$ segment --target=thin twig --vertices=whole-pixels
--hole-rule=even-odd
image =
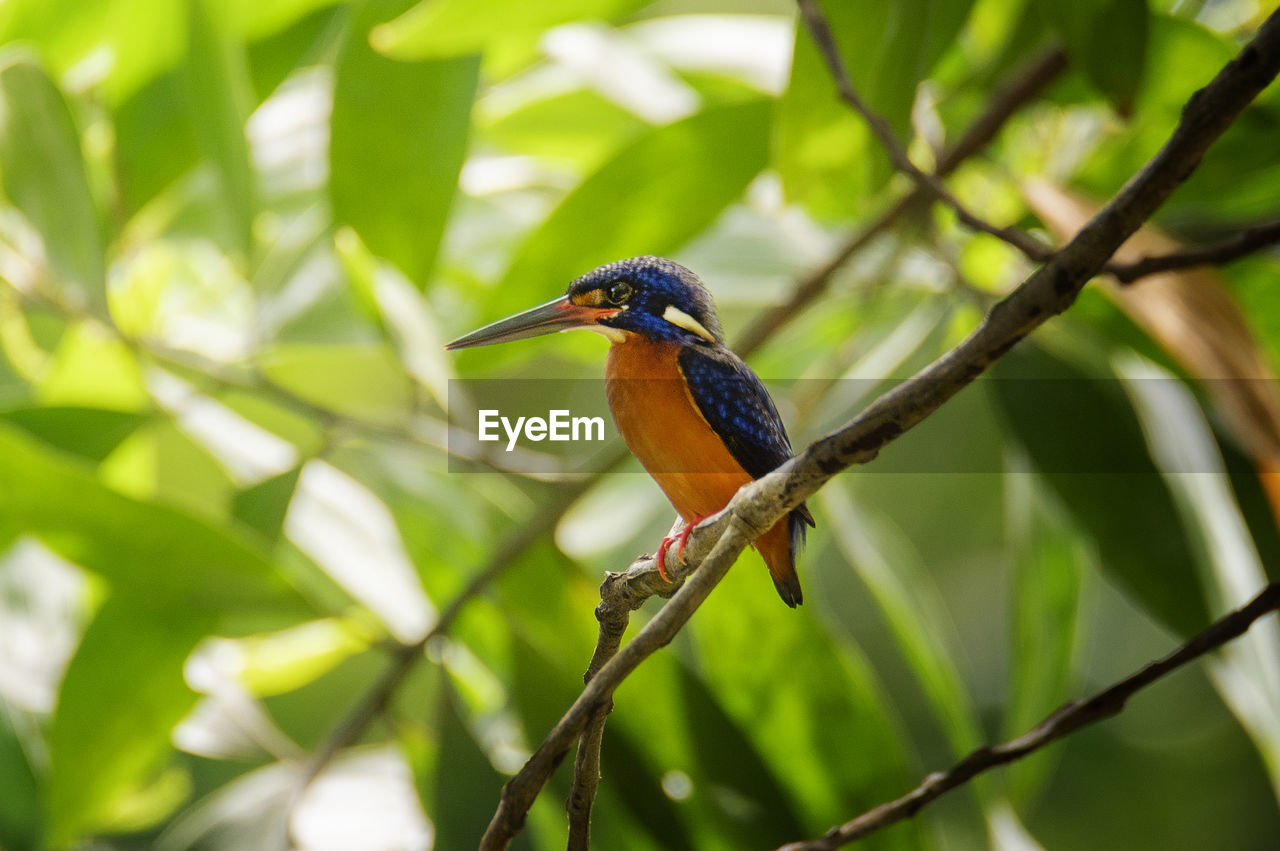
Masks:
[[[1085,284],[1193,171],[1206,151],[1280,70],[1280,11],[1265,20],[1252,42],[1184,106],[1179,124],[1165,145],[1068,244],[990,311],[977,329],[954,349],[910,379],[885,394],[861,414],[768,475],[743,486],[722,512],[703,522],[691,535],[686,550],[688,566],[669,553],[665,572],[684,584],[637,635],[599,670],[518,773],[504,786],[499,804],[482,841],[482,849],[505,849],[523,825],[534,799],[593,716],[610,699],[615,689],[640,663],[674,637],[752,539],[756,538],[842,470],[870,460],[883,448],[940,407],[1045,321],[1070,307]],[[644,558],[607,585],[603,593],[629,606],[636,599],[671,587],[659,580],[652,558]]]
[[[938,176],[924,172],[912,162],[905,148],[886,119],[868,105],[855,88],[844,64],[831,29],[815,0],[797,0],[802,17],[834,80],[841,99],[862,116],[889,156],[895,168],[910,177],[918,186],[950,207],[962,223],[973,230],[991,235],[1013,246],[1033,261],[1044,262],[1054,254],[1052,249],[1016,227],[998,227],[973,213],[949,191]]]
[[[947,175],[991,141],[1010,117],[1037,95],[1066,68],[1066,56],[1060,49],[1052,49],[1012,74],[1009,82],[994,94],[987,108],[939,161],[938,174]],[[789,299],[764,315],[746,330],[735,349],[746,358],[805,306],[825,292],[832,277],[844,263],[926,196],[918,187],[895,202],[876,221],[853,237],[826,263],[797,284]],[[597,710],[588,723],[579,742],[568,803],[570,851],[584,851],[589,845],[591,811],[600,780],[600,753],[605,723],[613,705],[611,700]],[[584,681],[588,682],[616,652],[629,623],[629,613],[646,599],[614,600],[602,588],[602,602],[595,612],[600,624],[598,641]]]
[[[1221,265],[1249,254],[1280,243],[1280,219],[1251,227],[1215,243],[1191,247],[1164,255],[1146,257],[1130,263],[1111,263],[1106,266],[1106,271],[1120,282],[1126,284],[1152,274],[1197,266]]]
[[[786,844],[779,851],[829,851],[913,816],[928,803],[988,770],[1022,758],[1035,751],[1082,728],[1118,714],[1134,694],[1164,676],[1245,633],[1257,620],[1280,608],[1280,583],[1271,583],[1248,604],[1219,619],[1170,654],[1148,665],[1088,699],[1065,704],[1024,735],[997,745],[979,747],[947,771],[931,773],[913,790],[899,798],[876,807],[833,829],[821,838]]]

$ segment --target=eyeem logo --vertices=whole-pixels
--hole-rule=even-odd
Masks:
[[[561,442],[586,440],[604,441],[604,421],[602,417],[570,417],[570,411],[563,409],[550,410],[546,419],[539,417],[518,417],[513,424],[508,417],[501,416],[498,409],[481,409],[479,413],[477,434],[479,441],[500,441],[498,430],[499,424],[507,437],[506,451],[512,452],[522,432],[527,440],[537,442],[548,440]]]

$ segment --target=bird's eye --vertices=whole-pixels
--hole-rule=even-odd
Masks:
[[[614,283],[608,288],[607,295],[610,302],[616,305],[621,305],[632,295],[632,286],[625,282],[620,281]]]

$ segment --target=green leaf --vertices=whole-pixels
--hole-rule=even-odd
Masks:
[[[777,846],[804,835],[806,831],[794,810],[789,793],[733,717],[727,714],[701,680],[681,665],[678,676],[679,690],[691,741],[698,743],[691,752],[696,762],[695,788],[706,784],[710,793],[702,803],[716,815],[727,839],[732,836],[739,847]]]
[[[920,554],[901,531],[893,528],[892,521],[866,506],[855,506],[845,491],[837,487],[828,487],[820,495],[823,514],[829,518],[840,550],[866,585],[888,625],[904,660],[918,681],[956,756],[960,756],[981,743],[982,729],[973,700],[965,686],[951,648],[958,643],[948,630],[948,618],[932,578],[923,566]]]
[[[113,825],[129,802],[158,773],[171,749],[171,730],[193,706],[196,698],[183,679],[184,662],[201,637],[208,633],[214,624],[209,615],[177,607],[142,605],[137,601],[110,599],[95,615],[66,671],[50,731],[49,831],[55,846]]]
[[[779,104],[772,154],[789,199],[800,201],[818,217],[847,217],[858,209],[859,201],[880,189],[892,174],[887,158],[861,118],[839,99],[833,77],[806,27],[798,23],[790,83]],[[841,0],[821,4],[836,40],[845,67],[853,83],[869,106],[886,118],[904,144],[910,141],[910,116],[916,88],[955,39],[973,4],[969,0],[941,3],[931,0],[885,3],[878,0]]]
[[[230,235],[230,245],[247,261],[251,253],[253,220],[256,210],[256,189],[245,130],[252,94],[246,57],[242,46],[235,42],[211,0],[187,0],[189,13],[188,46],[182,73],[190,118],[196,139],[203,156],[211,162],[217,172],[222,203],[218,207]]]
[[[1055,0],[1038,0],[1039,9],[1064,42],[1072,61],[1099,92],[1108,98],[1122,115],[1128,115],[1132,110],[1142,79],[1147,50],[1149,19],[1147,0],[1082,0],[1066,3]]]
[[[237,538],[173,509],[125,497],[102,486],[84,467],[66,460],[10,425],[0,422],[0,501],[0,510],[13,524],[39,536],[63,556],[103,576],[110,584],[114,595],[157,606],[170,606],[193,618],[258,612],[301,613],[299,601],[262,554]]]
[[[296,487],[301,470],[301,465],[267,479],[236,494],[233,499],[233,515],[243,523],[261,533],[264,537],[273,542],[278,541],[289,505]]]
[[[1013,467],[1005,477],[1007,489],[1006,512],[1013,568],[1012,628],[1010,637],[1011,671],[1009,698],[1003,725],[1004,734],[1011,737],[1024,733],[1066,701],[1072,678],[1072,652],[1075,644],[1081,583],[1088,557],[1068,516],[1051,501],[1042,484],[1030,470]],[[1027,803],[1048,778],[1058,758],[1046,753],[1041,759],[1023,761],[1010,769],[1010,793],[1015,802]]]
[[[330,189],[335,221],[352,225],[372,251],[396,264],[418,287],[426,287],[452,201],[465,154],[470,122],[470,111],[477,85],[479,61],[478,55],[422,62],[399,62],[376,54],[367,43],[370,27],[404,8],[404,0],[371,0],[356,14],[336,64],[330,147]]]
[[[388,55],[403,59],[439,58],[482,51],[491,40],[516,34],[535,32],[577,19],[611,19],[644,5],[643,0],[551,0],[539,3],[530,3],[523,0],[423,0],[395,19],[373,30],[372,39],[375,46]]]
[[[0,22],[0,43],[21,39],[39,46],[42,59],[58,77],[98,52],[97,63],[109,57],[111,69],[101,84],[102,95],[109,104],[118,103],[158,73],[178,62],[184,51],[184,38],[174,35],[183,32],[183,0],[102,0],[87,4],[79,0],[14,0],[5,3]]]
[[[1152,461],[1138,421],[1117,381],[1089,377],[1072,366],[1036,348],[1020,348],[999,362],[992,375],[999,379],[987,385],[1014,434],[1028,451],[1036,467],[1081,528],[1094,537],[1102,567],[1134,599],[1166,626],[1183,636],[1196,632],[1210,620],[1198,579],[1196,564],[1172,498]]]
[[[263,356],[260,366],[267,377],[310,402],[364,421],[383,423],[402,421],[408,413],[412,388],[398,360],[388,347],[376,345],[310,344],[283,344],[275,347]]]
[[[54,447],[96,461],[102,461],[125,439],[151,418],[147,415],[113,410],[77,407],[27,407],[0,411],[0,419],[6,420]]]
[[[115,143],[115,169],[124,214],[129,218],[175,180],[195,165],[198,159],[198,148],[191,110],[186,108],[182,77],[176,72],[170,72],[157,77],[125,99],[114,114]]]
[[[39,815],[41,811],[40,790],[35,769],[29,755],[31,743],[23,733],[32,734],[36,728],[35,724],[23,724],[21,730],[14,720],[22,717],[0,698],[0,847],[19,849],[42,847],[39,839],[42,829]]]
[[[96,312],[106,311],[104,242],[79,143],[78,133],[62,95],[43,69],[23,51],[8,48],[0,54],[0,174],[4,193],[43,237],[52,282],[64,297]]]
[[[431,813],[436,831],[435,840],[437,848],[464,848],[477,846],[493,814],[493,804],[504,781],[475,740],[459,712],[459,700],[447,678],[439,692],[439,726],[436,771],[433,784]]]
[[[603,263],[639,254],[670,254],[707,228],[765,166],[770,102],[758,99],[745,103],[709,109],[684,120],[640,135],[567,197],[529,238],[510,268],[491,311],[505,314],[563,288],[571,279]]]

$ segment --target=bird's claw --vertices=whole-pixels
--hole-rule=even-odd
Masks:
[[[689,535],[696,526],[710,515],[701,515],[694,518],[687,523],[680,532],[673,536],[669,535],[663,538],[659,546],[655,559],[660,577],[667,582],[671,581],[665,569],[665,555],[673,542],[677,544],[677,559],[683,564],[685,563],[683,555]]]

